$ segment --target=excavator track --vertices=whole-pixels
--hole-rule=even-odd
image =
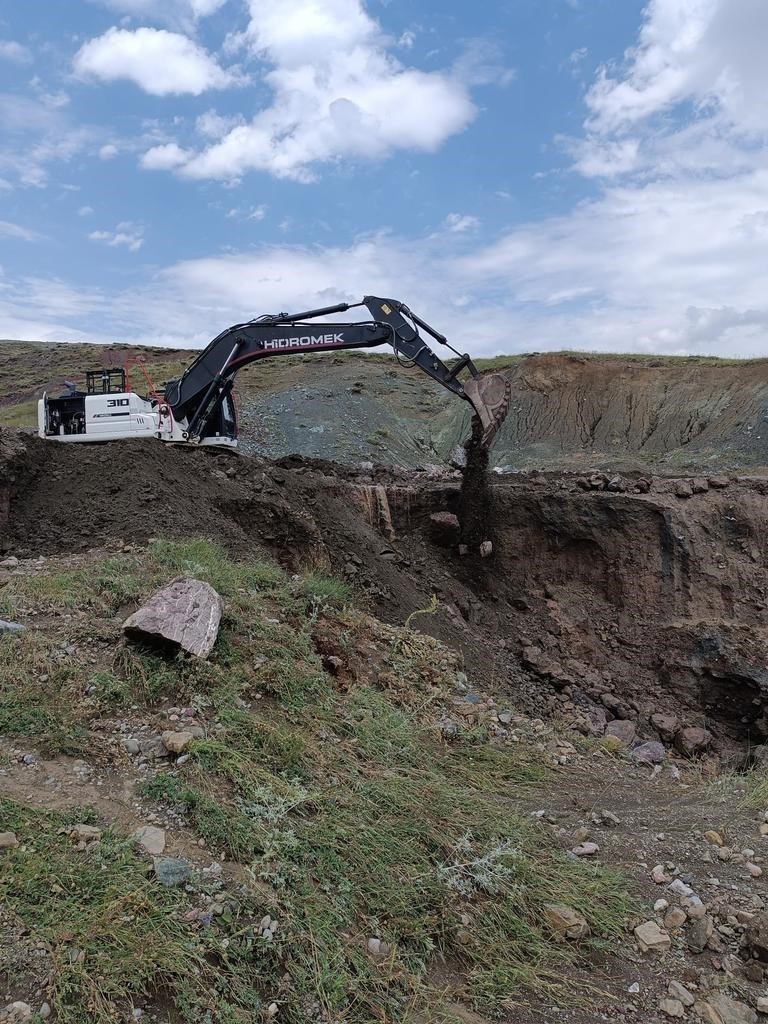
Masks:
[[[502,373],[490,372],[471,379],[464,383],[464,392],[480,420],[483,430],[481,441],[484,446],[489,446],[508,414],[512,394],[510,381]]]

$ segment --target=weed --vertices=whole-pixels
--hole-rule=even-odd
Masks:
[[[305,576],[303,583],[303,590],[310,604],[311,610],[342,609],[351,603],[352,595],[349,586],[342,580],[336,577],[313,571]]]

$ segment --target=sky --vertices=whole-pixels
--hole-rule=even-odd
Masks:
[[[402,300],[473,356],[561,349],[739,356],[768,355],[768,80],[766,0],[396,0],[37,0],[24,4],[0,0],[0,337],[201,346],[230,324],[266,313],[297,311],[373,294]]]

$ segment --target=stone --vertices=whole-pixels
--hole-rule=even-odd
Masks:
[[[1,619],[0,620],[0,633],[17,633],[26,631],[26,626],[16,623]]]
[[[704,752],[710,745],[713,739],[712,733],[703,728],[697,727],[690,727],[682,729],[678,732],[675,738],[675,745],[680,752],[687,756],[693,756],[696,754]]]
[[[154,857],[158,857],[164,853],[166,842],[166,834],[163,829],[149,825],[138,828],[133,834],[133,838],[144,851]]]
[[[768,963],[768,911],[759,911],[748,925],[745,934],[745,943],[752,957],[764,963]]]
[[[599,851],[599,845],[593,842],[583,842],[573,848],[571,852],[577,857],[587,857],[596,855]]]
[[[689,949],[694,953],[702,953],[707,946],[707,944],[714,933],[714,925],[710,916],[706,915],[704,917],[691,920],[688,928],[687,941]]]
[[[711,488],[722,489],[728,487],[730,482],[728,478],[724,476],[711,476],[707,479]]]
[[[673,1018],[683,1018],[685,1015],[685,1007],[679,1000],[671,998],[666,998],[660,1002],[660,1010],[666,1015]]]
[[[9,556],[0,561],[0,567],[7,569],[14,568],[18,567],[19,563],[19,559],[14,556]]]
[[[706,478],[695,478],[692,482],[692,489],[694,494],[707,493],[709,490],[709,484]]]
[[[695,1001],[694,995],[681,983],[677,981],[671,981],[668,986],[668,993],[670,997],[677,1000],[682,1003],[684,1007],[690,1007],[694,1005]]]
[[[661,739],[667,742],[672,742],[680,726],[677,716],[659,713],[651,714],[650,723],[659,735]]]
[[[757,1024],[757,1014],[749,1006],[722,993],[714,993],[704,1001],[695,1003],[694,1010],[706,1024]]]
[[[757,1012],[760,1014],[768,1015],[768,997],[759,997],[756,1004]]]
[[[615,720],[608,723],[605,730],[605,735],[616,737],[624,747],[630,747],[633,743],[636,737],[636,727],[633,722],[624,720]]]
[[[4,850],[13,849],[19,846],[19,841],[15,833],[11,832],[0,832],[0,850]]]
[[[203,659],[210,654],[216,640],[222,613],[222,602],[216,591],[207,583],[188,577],[173,581],[155,592],[148,601],[129,617],[123,624],[123,631],[128,637],[146,641],[165,642]]]
[[[103,832],[97,827],[84,824],[77,824],[70,829],[68,833],[70,838],[75,842],[87,844],[100,841]]]
[[[671,878],[665,873],[664,865],[658,864],[652,869],[651,876],[652,879],[655,884],[659,885],[671,882]]]
[[[194,738],[193,734],[188,731],[164,731],[161,736],[162,742],[166,750],[174,754],[179,755],[185,752],[192,742]]]
[[[141,739],[138,743],[140,754],[150,760],[157,760],[168,757],[169,752],[165,746],[160,736],[150,736]]]
[[[693,487],[690,481],[686,480],[681,480],[676,482],[674,492],[678,498],[690,498],[693,494]]]
[[[669,901],[663,898],[659,898],[661,899],[656,900],[653,907],[655,913],[663,913],[670,907]]]
[[[653,764],[661,764],[666,760],[667,754],[666,750],[662,743],[654,741],[648,741],[639,745],[632,750],[630,755],[632,759],[640,763]]]
[[[460,541],[461,527],[458,518],[455,514],[445,511],[440,511],[430,515],[430,529],[433,541],[441,547],[452,547]]]
[[[648,921],[634,928],[634,934],[642,953],[652,951],[663,952],[670,948],[671,940],[667,932],[661,928],[655,921]]]
[[[586,919],[572,908],[563,904],[545,904],[544,909],[544,917],[548,926],[555,938],[577,941],[589,937],[590,929]]]
[[[666,913],[664,919],[664,928],[670,931],[675,931],[682,927],[688,919],[685,911],[678,907],[671,907]]]
[[[52,1010],[50,1004],[44,1001],[38,1011],[38,1016],[43,1020],[47,1019],[51,1016]]]
[[[763,873],[762,868],[758,865],[752,862],[748,861],[745,865],[747,871],[752,878],[757,878],[761,877]]]
[[[722,835],[715,830],[709,830],[704,833],[704,838],[710,843],[719,847],[724,846],[724,841]]]
[[[693,889],[679,878],[675,878],[669,885],[669,891],[682,898],[686,898],[693,895]]]
[[[191,877],[191,865],[182,858],[155,857],[153,863],[156,878],[160,885],[169,888],[182,885]]]
[[[0,1019],[6,1024],[25,1024],[32,1020],[34,1013],[33,1009],[28,1003],[21,1001],[16,1001],[7,1005],[0,1013]]]

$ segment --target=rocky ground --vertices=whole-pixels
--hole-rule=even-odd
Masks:
[[[677,1018],[727,1024],[756,1021],[767,1000],[768,910],[763,903],[768,796],[765,774],[765,480],[760,476],[536,473],[494,479],[484,555],[461,535],[460,474],[450,471],[406,472],[369,464],[355,469],[295,458],[278,463],[142,444],[70,448],[6,434],[0,468],[0,616],[27,626],[26,634],[7,636],[0,709],[3,866],[36,853],[36,836],[45,835],[56,857],[112,857],[114,836],[133,837],[136,861],[161,886],[164,871],[176,871],[184,903],[173,910],[201,935],[232,941],[221,914],[255,884],[259,899],[238,922],[253,941],[280,944],[280,957],[249,1010],[209,1019],[359,1020],[664,1021]],[[313,988],[296,966],[305,954],[306,921],[253,874],[253,843],[238,816],[255,798],[231,791],[231,756],[242,771],[242,733],[227,716],[257,706],[313,750],[302,786],[309,790],[339,749],[363,751],[354,771],[375,778],[385,763],[415,778],[434,757],[479,757],[473,784],[491,788],[472,826],[491,821],[484,844],[464,857],[449,814],[420,827],[437,840],[426,860],[454,882],[472,862],[474,880],[442,914],[450,927],[423,924],[432,953],[426,958],[412,927],[425,908],[370,905],[331,912],[365,952],[354,968],[359,1001],[327,992],[313,1009],[296,996]],[[216,539],[238,558],[269,555],[294,579],[277,604],[259,605],[258,622],[295,624],[295,602],[309,574],[321,571],[328,608],[349,591],[365,619],[330,612],[311,626],[311,650],[292,652],[293,662],[318,657],[334,693],[330,719],[320,698],[291,707],[290,694],[253,681],[276,656],[268,636],[248,652],[247,688],[227,695],[224,708],[203,698],[210,685],[172,661],[135,662],[119,626],[154,584],[196,564],[187,547],[183,567],[148,541],[162,536]],[[74,941],[63,938],[5,888],[8,915],[0,923],[22,954],[0,966],[1,997],[74,1020],[113,1018],[65,1016],[66,997],[52,981]],[[47,646],[27,680],[43,718],[17,718],[13,652],[32,635]],[[149,987],[123,1012],[164,1020],[204,1020],[174,1003]],[[413,761],[413,739],[392,734],[392,707],[429,733],[428,761]],[[282,731],[278,748],[258,748],[273,768],[298,763]],[[230,804],[227,833],[216,828],[200,794]],[[78,700],[56,701],[45,682],[63,671]],[[220,568],[211,577],[231,609],[241,591]],[[522,918],[487,936],[511,901],[525,908]],[[435,995],[408,1008],[401,998],[426,982]],[[305,829],[314,815],[288,810],[289,831]],[[514,876],[516,842],[523,843],[530,867]],[[234,673],[225,644],[212,671]],[[455,787],[448,804],[460,808],[476,799]],[[506,847],[498,809],[517,824]],[[380,883],[402,858],[377,864]],[[347,761],[329,773],[347,779]],[[422,676],[434,661],[441,678]],[[539,964],[533,978],[520,963]],[[213,572],[202,547],[199,564]],[[534,875],[549,881],[531,890]]]

